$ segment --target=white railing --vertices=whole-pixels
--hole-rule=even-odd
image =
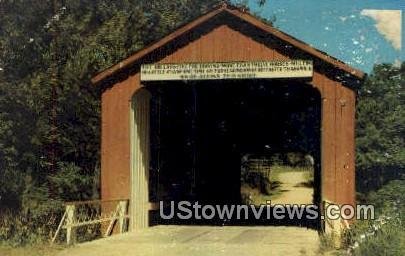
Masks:
[[[115,200],[97,200],[85,201],[69,202],[65,203],[65,210],[57,229],[51,241],[51,244],[55,242],[62,229],[66,229],[66,236],[67,244],[70,245],[76,243],[77,239],[77,233],[76,231],[78,227],[105,223],[108,224],[101,227],[101,231],[104,237],[110,236],[114,229],[116,223],[118,223],[117,232],[122,233],[128,231],[128,219],[129,221],[128,209],[129,199],[117,199]]]

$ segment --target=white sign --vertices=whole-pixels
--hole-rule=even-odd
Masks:
[[[313,76],[313,62],[310,60],[291,60],[287,61],[264,61],[242,62],[205,63],[164,64],[145,64],[141,66],[141,81],[154,81],[177,80],[204,80],[227,79],[244,79],[267,78],[307,78]]]

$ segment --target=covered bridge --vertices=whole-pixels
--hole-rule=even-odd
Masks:
[[[319,113],[318,125],[312,126],[315,145],[312,150],[320,154],[314,159],[318,164],[318,194],[315,198],[315,203],[355,204],[355,88],[363,81],[363,73],[256,18],[243,10],[226,5],[222,5],[187,24],[158,41],[95,76],[91,81],[102,89],[101,194],[103,200],[130,198],[130,229],[144,228],[150,225],[149,213],[159,199],[151,191],[159,171],[159,150],[165,150],[166,157],[198,164],[199,171],[193,178],[195,193],[207,193],[204,184],[220,196],[224,186],[230,189],[238,189],[240,177],[231,175],[221,176],[219,167],[214,173],[209,171],[210,166],[207,162],[214,162],[222,168],[233,168],[232,156],[225,156],[227,151],[259,151],[261,139],[270,145],[282,146],[283,139],[277,138],[279,132],[289,128],[277,123],[277,119],[288,113],[287,109],[302,106]],[[182,136],[184,125],[195,126],[194,121],[183,124],[193,118],[180,111],[197,93],[186,88],[197,88],[198,97],[202,98],[198,103],[198,121],[204,132],[196,131],[199,143],[188,143]],[[256,86],[257,91],[273,88],[288,88],[291,84],[294,96],[282,98],[289,94],[282,90],[265,99],[257,93],[250,96],[248,86]],[[260,113],[269,113],[269,120],[264,117],[255,117],[255,113],[242,112],[243,105],[234,105],[235,98],[258,108],[263,107]],[[164,124],[158,124],[159,114],[155,108],[161,104],[166,104],[167,117]],[[228,126],[237,127],[237,133],[224,139],[219,133]],[[190,176],[184,164],[179,163],[179,170],[174,170],[174,175]],[[196,153],[198,159],[190,159],[185,152],[187,145]],[[159,144],[159,135],[165,136],[166,144]],[[219,114],[227,117],[226,122],[220,122]],[[171,122],[170,115],[176,109],[181,109],[174,114]],[[226,200],[226,196],[235,199],[230,192],[222,199]],[[218,178],[207,179],[207,175],[214,175]],[[224,152],[222,160],[215,156]],[[240,118],[241,114],[246,119],[247,125]],[[228,144],[217,141],[230,140]],[[198,181],[206,178],[208,183]],[[178,118],[184,122],[179,125]],[[170,64],[165,66],[155,64]]]

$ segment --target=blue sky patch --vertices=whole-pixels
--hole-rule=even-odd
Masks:
[[[265,18],[275,17],[276,19],[274,26],[279,29],[339,59],[352,66],[362,70],[368,73],[372,70],[373,65],[377,63],[392,63],[405,60],[405,56],[403,46],[401,51],[398,41],[401,38],[396,38],[396,45],[385,36],[376,28],[377,20],[363,10],[373,9],[380,10],[400,10],[402,13],[402,20],[398,19],[397,23],[404,28],[404,19],[405,1],[401,0],[303,0],[267,0],[264,6],[259,6],[256,0],[249,0],[249,7],[253,13]],[[404,33],[398,33],[402,35],[402,42],[405,42],[404,37]]]

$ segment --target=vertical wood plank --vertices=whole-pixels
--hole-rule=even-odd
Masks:
[[[119,226],[119,231],[121,234],[125,232],[126,220],[125,216],[127,211],[128,203],[128,201],[124,200],[119,202],[119,210],[118,214],[119,218],[118,220]]]
[[[150,155],[149,148],[149,123],[150,93],[145,89],[140,89],[134,96],[132,101],[133,117],[131,137],[132,144],[131,177],[132,190],[131,194],[132,216],[131,229],[140,229],[148,227],[149,223],[149,211],[148,207],[149,203],[149,161]]]
[[[336,196],[337,203],[342,204],[353,204],[354,202],[353,198],[355,193],[354,188],[354,175],[355,171],[354,164],[354,139],[355,121],[354,123],[355,115],[355,101],[354,92],[338,83],[336,85],[337,90],[336,105],[336,138],[338,142],[336,146],[336,187],[339,188],[339,192]]]
[[[76,221],[76,209],[75,205],[71,204],[70,204],[66,206],[66,217],[67,237],[67,243],[68,245],[72,245],[76,243],[76,229],[74,226],[74,225]]]
[[[322,121],[321,150],[322,178],[322,195],[323,199],[334,203],[336,196],[335,176],[336,164],[336,140],[335,136],[336,132],[335,100],[336,96],[336,91],[334,85],[332,81],[322,76],[320,81],[315,82],[318,84],[319,82],[322,83]]]

